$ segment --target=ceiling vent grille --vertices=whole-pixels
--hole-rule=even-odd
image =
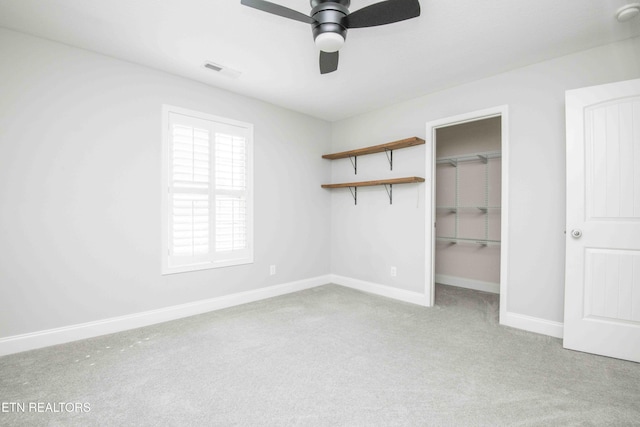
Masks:
[[[206,63],[205,66],[205,67],[213,70],[218,72],[223,70],[223,68],[216,65],[210,63]]]
[[[239,77],[241,73],[239,71],[211,62],[205,62],[204,67],[208,69],[216,72],[222,75],[235,79]]]

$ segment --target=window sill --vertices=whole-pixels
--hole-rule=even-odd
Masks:
[[[241,265],[252,264],[254,260],[251,258],[241,258],[243,259],[228,260],[217,262],[208,262],[170,267],[163,264],[161,275],[167,275],[197,271],[222,268]]]

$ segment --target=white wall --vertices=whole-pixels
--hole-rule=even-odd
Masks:
[[[330,197],[319,185],[329,179],[330,169],[320,156],[329,149],[331,127],[327,122],[144,67],[10,31],[0,30],[0,281],[0,338],[156,309],[328,274],[329,266]],[[251,123],[255,125],[255,264],[165,276],[160,276],[161,105],[165,103]],[[277,275],[269,276],[270,264],[277,264]]]
[[[565,149],[564,92],[569,89],[634,78],[640,76],[640,37],[522,68],[394,105],[333,124],[332,151],[336,151],[381,143],[413,135],[425,137],[425,122],[505,104],[509,105],[509,231],[508,294],[507,311],[557,322],[563,321],[565,212]],[[384,194],[368,194],[356,208],[348,195],[335,193],[332,197],[332,249],[331,268],[333,273],[409,290],[422,290],[425,282],[424,269],[421,265],[424,254],[424,200],[420,197],[417,209],[415,190],[408,189],[394,199],[393,208],[384,204]],[[394,167],[400,175],[411,174],[424,175],[424,146],[398,151]],[[384,160],[372,159],[370,167],[362,167],[364,173],[384,177],[390,175],[384,168]],[[332,176],[334,181],[342,180],[349,165],[333,163]],[[398,264],[398,278],[389,278],[387,266],[392,263]]]

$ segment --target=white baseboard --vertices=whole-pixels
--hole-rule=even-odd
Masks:
[[[561,322],[552,321],[506,311],[501,311],[500,316],[500,324],[502,325],[511,327],[558,338],[563,338],[564,324]]]
[[[563,323],[548,320],[501,310],[500,313],[500,324],[502,325],[562,339],[564,327]],[[500,284],[444,275],[435,275],[435,283],[483,291],[498,294],[500,293]]]
[[[41,331],[8,337],[0,339],[0,356],[69,342],[128,330],[200,314],[282,295],[331,283],[331,274],[312,278],[224,296],[128,315]]]
[[[446,275],[436,274],[435,277],[435,282],[439,284],[447,285],[465,288],[487,292],[498,294],[500,293],[500,284],[498,283],[487,282],[478,280],[459,277]]]
[[[421,293],[400,289],[388,286],[342,276],[338,275],[330,275],[331,283],[377,295],[423,306],[426,306],[426,296]]]
[[[224,296],[123,316],[30,333],[0,338],[0,356],[104,335],[156,324],[265,299],[303,290],[331,283],[409,303],[426,306],[426,298],[424,294],[337,275],[331,274]],[[501,312],[500,323],[512,327],[559,338],[563,337],[563,323],[550,321],[510,312]]]

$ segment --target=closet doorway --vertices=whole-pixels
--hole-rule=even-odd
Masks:
[[[435,283],[473,289],[500,294],[500,312],[506,311],[507,247],[507,160],[508,156],[507,107],[503,106],[427,123],[426,174],[431,177],[430,188],[431,210],[427,209],[426,263],[427,267],[426,289],[427,305],[435,305]]]

